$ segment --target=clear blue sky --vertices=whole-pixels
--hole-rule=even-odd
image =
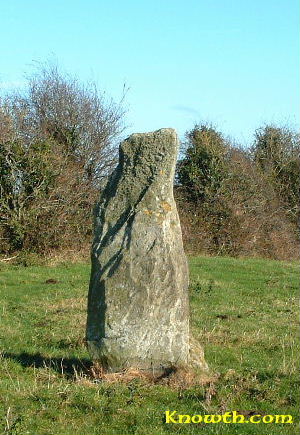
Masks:
[[[181,135],[195,123],[204,120],[215,123],[226,135],[230,135],[245,145],[250,141],[254,129],[266,122],[290,123],[296,128],[299,124],[299,81],[298,72],[299,62],[298,23],[299,9],[298,0],[92,0],[2,0],[0,4],[1,23],[0,30],[1,55],[0,60],[0,87],[4,90],[22,84],[24,74],[33,71],[33,61],[45,61],[53,58],[64,70],[76,75],[83,81],[91,79],[103,90],[116,99],[121,97],[124,81],[130,89],[126,97],[128,133],[154,130],[163,127],[175,127]]]

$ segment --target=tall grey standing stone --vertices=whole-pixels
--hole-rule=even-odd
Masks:
[[[190,355],[188,285],[188,267],[183,248],[180,224],[173,196],[173,183],[178,147],[177,133],[172,129],[162,129],[152,133],[133,134],[120,145],[118,166],[110,177],[98,203],[95,214],[95,236],[92,248],[92,266],[88,305],[87,338],[88,349],[93,359],[99,361],[107,371],[118,371],[130,367],[157,371],[172,366],[186,365],[190,362],[205,369],[202,350],[199,346],[197,354]]]

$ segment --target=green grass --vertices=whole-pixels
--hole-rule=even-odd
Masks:
[[[0,269],[0,353],[0,409],[1,417],[0,434],[58,435],[153,434],[297,434],[299,378],[297,374],[299,349],[297,318],[297,264],[292,263],[253,259],[245,259],[197,257],[190,259],[191,290],[191,323],[194,336],[204,345],[207,362],[213,371],[219,373],[218,379],[211,384],[175,390],[163,385],[148,385],[136,379],[127,384],[110,384],[93,380],[84,375],[84,370],[91,364],[84,343],[87,291],[89,276],[89,266],[84,264],[64,264],[54,267],[14,267],[1,264]],[[164,410],[176,410],[182,414],[213,414],[236,410],[266,414],[292,414],[295,424],[235,424],[165,424]],[[57,281],[46,284],[48,278]]]

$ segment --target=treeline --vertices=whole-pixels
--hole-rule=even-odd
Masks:
[[[107,99],[91,84],[84,86],[75,79],[61,74],[55,67],[41,69],[29,79],[26,91],[8,95],[0,100],[0,253],[7,256],[13,253],[33,253],[46,255],[57,250],[79,250],[84,246],[89,246],[92,238],[92,209],[107,176],[116,164],[118,140],[123,129],[124,113],[121,102],[117,104]],[[175,194],[181,219],[186,251],[190,252],[235,255],[256,255],[274,258],[295,258],[297,254],[298,235],[297,231],[299,178],[299,135],[290,129],[271,125],[267,125],[257,130],[252,148],[245,150],[233,144],[211,125],[199,124],[187,133],[177,168],[175,187]]]

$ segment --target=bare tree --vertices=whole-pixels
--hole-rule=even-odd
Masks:
[[[69,242],[76,235],[77,240],[82,240],[90,230],[91,212],[100,182],[113,168],[116,161],[117,141],[124,128],[124,111],[122,107],[123,99],[117,104],[96,89],[95,84],[89,83],[85,86],[75,78],[61,73],[56,66],[42,66],[28,78],[28,85],[25,91],[7,95],[0,103],[0,161],[1,165],[0,186],[1,197],[0,236],[6,251],[25,247],[30,250],[34,244],[40,250],[60,246],[63,236],[69,235]]]
[[[61,73],[56,66],[42,66],[39,70],[28,78],[28,87],[25,94],[17,94],[9,98],[15,117],[15,121],[18,125],[17,129],[22,132],[24,142],[32,143],[39,139],[45,140],[50,138],[62,146],[62,150],[67,156],[71,156],[82,163],[88,176],[96,179],[106,175],[115,161],[116,147],[116,140],[124,129],[124,111],[122,107],[124,96],[123,94],[120,103],[116,104],[110,99],[105,98],[105,94],[99,92],[95,84],[91,83],[84,85],[75,78]]]

